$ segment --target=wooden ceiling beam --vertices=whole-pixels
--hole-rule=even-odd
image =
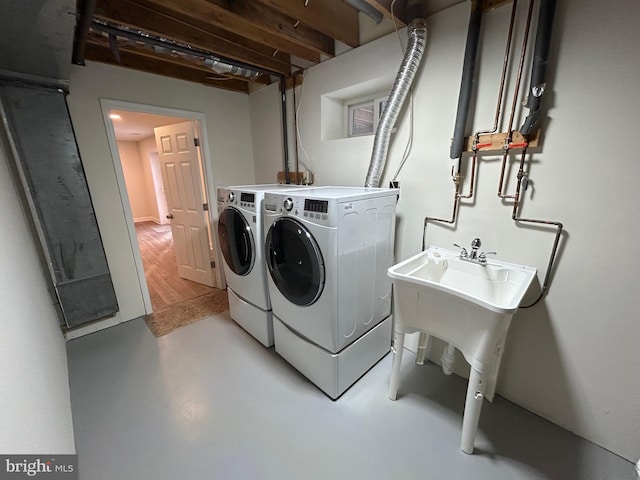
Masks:
[[[153,49],[127,43],[118,42],[118,52],[126,52],[137,55],[197,70],[204,72],[213,77],[219,76],[223,82],[225,78],[229,78],[241,81],[251,81],[266,85],[271,83],[269,77],[265,75],[260,75],[251,79],[247,77],[235,75],[228,73],[222,73],[214,71],[202,62],[190,61],[181,56],[165,53],[161,53]],[[98,36],[90,34],[88,40],[89,43],[99,47],[110,48],[109,41],[106,37]]]
[[[283,35],[276,34],[274,30],[268,31],[252,22],[215,3],[218,0],[179,0],[134,0],[135,3],[147,6],[190,24],[195,25],[206,30],[209,25],[234,33],[241,34],[252,41],[267,45],[277,50],[283,51],[314,63],[320,63],[320,54],[313,50],[288,39]]]
[[[352,47],[359,47],[359,31],[358,12],[340,0],[289,0],[253,0],[270,7],[305,24],[310,27],[321,32],[329,37],[334,38]]]
[[[94,17],[145,31],[222,56],[281,74],[286,76],[290,75],[289,54],[273,54],[274,50],[259,44],[245,40],[243,45],[233,42],[231,34],[224,38],[215,33],[225,35],[226,32],[213,28],[203,29],[196,25],[190,25],[180,20],[128,0],[98,0],[95,7]]]
[[[96,44],[90,41],[86,47],[84,59],[132,69],[145,72],[174,78],[242,93],[248,93],[248,85],[246,81],[231,79],[220,80],[213,78],[214,72],[209,73],[193,68],[179,65],[141,55],[125,50],[120,50],[120,63],[117,63],[110,49]]]
[[[294,42],[317,53],[333,57],[335,54],[335,46],[333,38],[313,29],[302,23],[254,0],[234,0],[228,3],[228,9],[235,14],[242,17],[253,24],[263,29],[268,32]]]

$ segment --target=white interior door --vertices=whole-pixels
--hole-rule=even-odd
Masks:
[[[205,199],[200,159],[196,144],[195,125],[193,121],[181,123],[155,128],[155,135],[168,209],[174,243],[179,276],[183,278],[214,287],[213,271],[210,252],[209,224],[204,205]]]

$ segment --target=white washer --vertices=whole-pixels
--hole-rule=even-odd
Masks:
[[[312,190],[297,190],[289,192],[267,192],[263,201],[265,238],[265,257],[269,272],[268,283],[274,317],[274,334],[276,351],[332,398],[338,397],[389,351],[391,342],[391,282],[385,273],[393,263],[395,212],[398,190],[348,187],[325,187]]]
[[[218,235],[220,246],[224,259],[224,270],[226,279],[231,318],[265,346],[269,347],[274,345],[271,306],[266,283],[266,268],[264,260],[263,226],[261,206],[265,190],[279,191],[310,188],[304,186],[285,184],[270,184],[266,185],[248,185],[221,187],[217,188],[217,196],[219,217],[218,226]]]

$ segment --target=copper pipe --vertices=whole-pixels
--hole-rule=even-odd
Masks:
[[[458,193],[456,198],[463,198],[468,199],[472,198],[474,193],[475,177],[477,166],[477,149],[474,149],[472,158],[471,175],[469,190],[469,194],[463,195]]]
[[[454,167],[452,167],[452,179],[455,186],[454,199],[451,219],[445,219],[434,217],[425,217],[423,227],[422,250],[425,250],[426,244],[426,230],[429,222],[437,222],[451,224],[456,222],[459,201],[461,197],[460,193],[461,177],[460,173],[461,163],[461,156],[458,160],[457,172],[454,176]]]
[[[497,132],[499,120],[499,118],[502,112],[502,103],[506,78],[506,74],[508,66],[513,33],[515,22],[515,17],[517,4],[517,0],[513,0],[507,42],[504,56],[499,90],[493,128],[490,130],[479,130],[474,135],[474,145],[478,143],[480,134],[491,134]]]
[[[519,170],[517,176],[517,184],[512,214],[512,219],[517,222],[531,223],[536,224],[554,226],[556,227],[556,234],[550,255],[544,280],[541,288],[541,292],[535,301],[528,305],[518,307],[521,308],[529,308],[535,305],[544,297],[548,290],[550,285],[550,279],[561,236],[563,231],[563,223],[550,220],[521,218],[517,216],[519,205],[520,207],[520,196],[522,180],[524,176],[524,164],[526,153],[526,147],[521,156]]]
[[[512,106],[508,126],[508,133],[503,147],[504,151],[501,164],[501,169],[498,192],[498,198],[515,198],[514,195],[506,195],[504,192],[504,178],[506,166],[506,162],[509,152],[513,131],[513,125],[516,109],[518,102],[518,98],[524,63],[525,59],[530,28],[534,2],[534,0],[530,0],[525,29],[516,79],[515,89],[513,95]]]
[[[531,23],[534,1],[535,0],[530,0],[526,24],[521,51],[521,55],[519,61],[515,87],[512,104],[508,130],[509,134],[506,143],[511,143],[511,138],[516,108],[518,104],[518,98],[524,63],[526,55],[529,34]]]

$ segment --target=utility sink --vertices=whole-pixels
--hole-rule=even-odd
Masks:
[[[438,247],[432,247],[389,268],[388,273],[393,282],[395,334],[394,339],[394,355],[389,393],[390,399],[395,400],[397,393],[401,360],[405,334],[417,332],[437,337],[449,343],[448,352],[452,355],[456,348],[463,354],[471,368],[463,425],[461,449],[466,453],[472,453],[474,440],[483,398],[493,399],[504,344],[511,320],[537,272],[536,268],[490,259],[483,263],[461,259],[459,253]]]

